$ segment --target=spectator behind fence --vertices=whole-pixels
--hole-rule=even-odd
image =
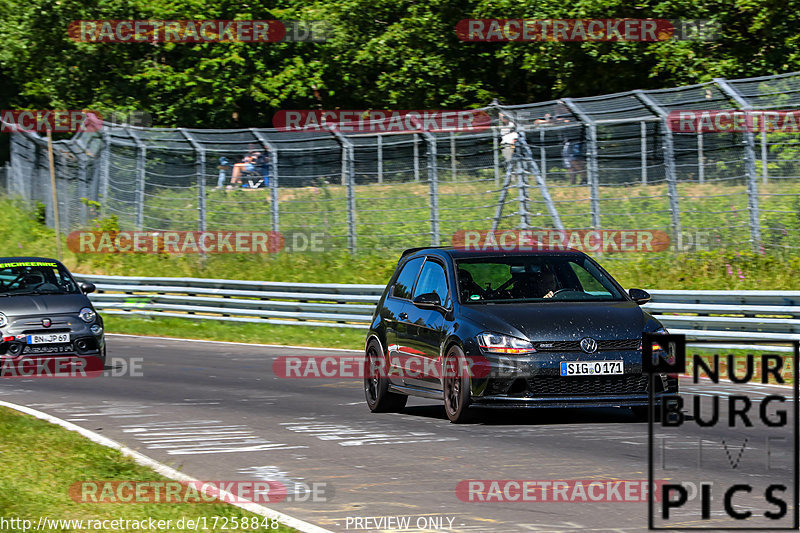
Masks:
[[[231,185],[228,187],[232,189],[235,184],[241,186],[242,181],[241,178],[241,174],[243,171],[247,172],[251,172],[255,170],[254,161],[255,157],[253,151],[244,156],[241,162],[233,165],[233,170],[231,180]]]
[[[230,167],[230,162],[227,157],[222,156],[219,160],[218,168],[219,172],[217,186],[218,190],[219,189],[223,188],[226,177],[226,172]]]
[[[267,148],[264,153],[258,153],[255,159],[254,165],[256,171],[260,173],[263,178],[263,187],[269,187],[269,183],[271,166],[270,153]]]
[[[503,156],[506,163],[512,159],[516,143],[519,136],[516,130],[516,125],[505,114],[501,113],[499,114],[503,124],[500,128],[501,140],[501,147]]]

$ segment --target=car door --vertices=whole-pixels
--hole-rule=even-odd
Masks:
[[[406,337],[408,333],[408,322],[407,309],[410,305],[414,285],[424,261],[424,257],[418,257],[408,261],[402,268],[390,290],[381,313],[381,317],[386,327],[386,333],[387,349],[389,357],[389,378],[392,382],[400,385],[404,384],[402,379],[405,354],[399,343],[398,336]]]
[[[417,387],[440,389],[440,348],[447,331],[446,310],[451,305],[446,272],[443,264],[437,259],[428,257],[423,265],[412,293],[412,301],[406,304],[407,326],[403,333],[398,330],[398,344],[403,346],[405,358],[407,362],[404,379],[405,385]],[[413,303],[414,299],[423,294],[436,293],[442,305],[438,307],[421,307]]]

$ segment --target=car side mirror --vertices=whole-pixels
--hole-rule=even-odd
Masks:
[[[88,294],[93,292],[96,290],[96,286],[93,283],[89,282],[84,282],[80,283],[80,289],[84,294]]]
[[[441,300],[439,296],[435,292],[419,294],[413,301],[414,305],[421,308],[430,308],[441,307]]]
[[[651,294],[641,289],[633,288],[628,291],[630,297],[634,301],[639,305],[643,305],[649,302],[651,298]]]

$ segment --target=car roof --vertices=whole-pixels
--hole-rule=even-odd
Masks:
[[[447,256],[455,260],[474,258],[499,257],[528,256],[553,256],[562,255],[584,257],[587,255],[581,251],[574,249],[552,249],[530,250],[515,250],[511,251],[495,250],[470,250],[462,248],[452,247],[420,247],[405,250],[401,256],[401,260],[412,255],[432,255]]]
[[[58,260],[52,258],[31,256],[11,256],[9,257],[0,257],[0,263],[15,262],[54,262],[62,266],[64,265]]]

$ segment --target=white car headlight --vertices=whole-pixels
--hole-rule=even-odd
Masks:
[[[0,327],[5,327],[8,323],[7,316],[2,313],[0,313]]]
[[[532,353],[536,351],[530,341],[525,340],[514,337],[493,333],[482,333],[477,336],[478,343],[481,348],[488,353],[509,354],[514,355]]]
[[[79,314],[79,318],[85,322],[89,323],[94,321],[96,317],[96,313],[90,308],[86,307],[80,310]]]

